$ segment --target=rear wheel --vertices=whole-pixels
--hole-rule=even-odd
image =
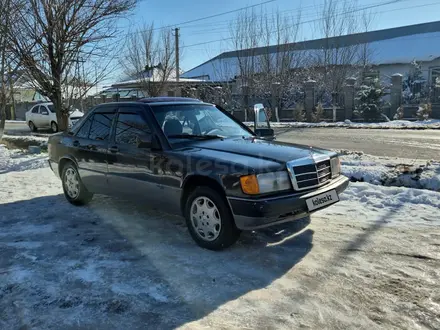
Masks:
[[[52,121],[51,124],[51,129],[53,133],[59,132],[58,131],[58,126],[56,122]]]
[[[240,231],[236,226],[230,209],[224,198],[216,191],[210,188],[201,186],[195,189],[191,192],[186,202],[185,215],[188,228],[192,237],[198,245],[204,248],[212,250],[220,250],[229,247],[237,241],[240,235]]]
[[[35,125],[32,121],[29,121],[28,125],[30,129],[32,132],[36,132],[37,130],[36,126]]]
[[[62,182],[64,194],[67,200],[74,205],[80,206],[88,203],[93,199],[93,194],[89,192],[83,184],[77,170],[76,166],[72,162],[68,162],[64,167],[62,173]]]

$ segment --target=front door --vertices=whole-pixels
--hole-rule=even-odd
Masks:
[[[35,126],[39,128],[43,128],[44,127],[43,122],[43,116],[41,113],[43,107],[41,106],[37,106],[36,108],[35,106],[36,111],[33,110],[33,117],[32,121],[34,122]]]
[[[160,166],[161,152],[152,151],[150,148],[137,148],[137,136],[151,136],[152,132],[143,108],[134,105],[132,106],[121,106],[119,109],[115,127],[109,147],[108,160],[108,174],[109,192],[116,195],[124,195],[125,197],[140,200],[154,204],[163,199],[163,190]]]
[[[99,111],[90,116],[83,124],[75,136],[72,147],[74,156],[77,160],[79,173],[83,183],[89,191],[96,193],[107,193],[107,153],[109,140],[112,124],[116,109],[108,108],[104,107]]]
[[[39,113],[38,118],[39,116],[38,122],[38,126],[42,128],[46,128],[50,127],[50,119],[49,112],[46,106],[42,105],[39,108]]]

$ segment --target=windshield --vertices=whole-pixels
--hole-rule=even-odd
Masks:
[[[47,105],[47,107],[51,113],[55,113],[55,110],[54,105],[50,104],[51,105]]]
[[[183,139],[213,137],[217,136],[225,138],[238,136],[243,137],[249,137],[253,135],[236,122],[214,106],[203,104],[177,104],[175,105],[167,105],[155,106],[153,109],[154,114],[166,136],[169,138],[171,143]]]

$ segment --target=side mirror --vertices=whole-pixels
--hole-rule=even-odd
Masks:
[[[270,130],[270,125],[269,118],[267,117],[265,109],[263,104],[259,103],[254,105],[254,129],[256,130],[259,128],[265,128],[263,129],[269,128]]]
[[[270,128],[256,128],[255,130],[255,134],[260,138],[267,140],[273,140],[275,139],[274,130]]]
[[[49,115],[48,111],[42,111],[41,114],[44,115]]]
[[[162,150],[161,145],[157,135],[153,134],[145,134],[141,135],[137,135],[137,146],[138,148],[156,150]]]

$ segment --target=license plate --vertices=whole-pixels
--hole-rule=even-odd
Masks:
[[[309,211],[313,211],[330,205],[339,201],[338,193],[334,190],[327,192],[313,197],[306,200],[307,206]]]

